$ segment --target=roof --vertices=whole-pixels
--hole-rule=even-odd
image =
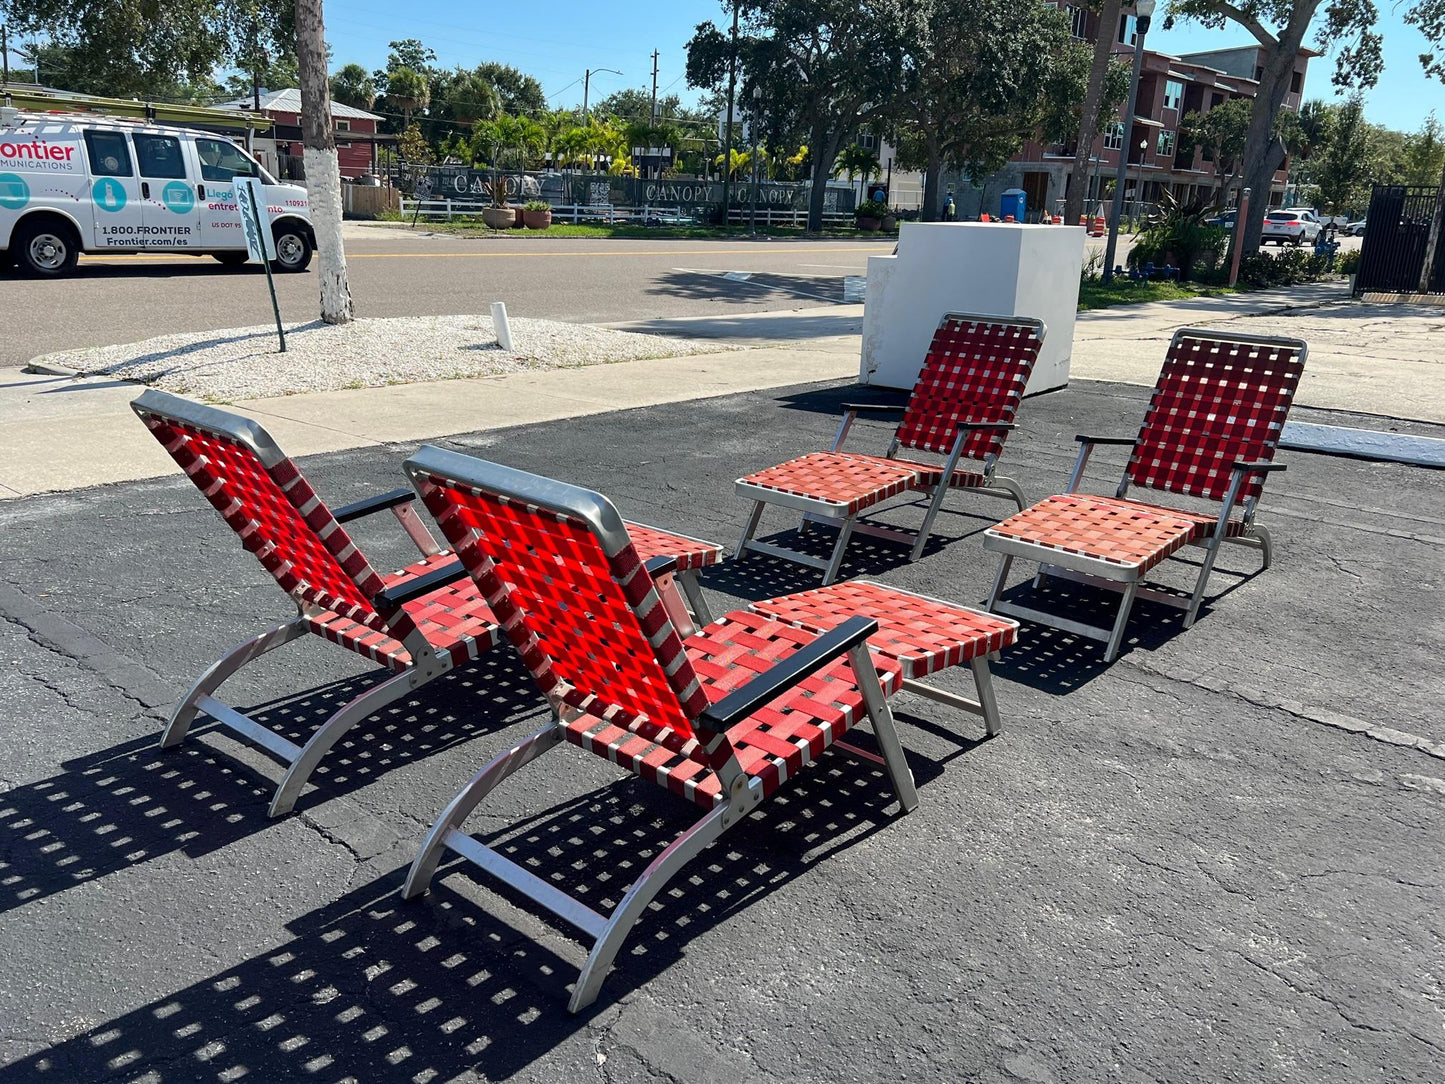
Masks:
[[[262,111],[270,111],[300,114],[302,110],[300,92],[298,88],[288,88],[272,91],[263,91],[260,96],[260,107]],[[332,100],[331,109],[333,118],[354,119],[364,119],[378,121],[382,119],[379,115],[349,106]],[[254,100],[252,95],[246,95],[223,103],[224,106],[247,109],[251,108]]]

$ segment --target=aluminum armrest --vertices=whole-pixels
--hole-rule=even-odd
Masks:
[[[440,588],[467,576],[467,571],[458,559],[406,583],[385,589],[374,596],[373,601],[379,611],[386,612],[399,608],[403,604],[424,596]]]
[[[714,730],[724,731],[746,718],[841,655],[863,643],[878,630],[877,621],[860,615],[848,619],[703,711],[699,719]]]
[[[906,409],[906,404],[900,404],[894,405],[874,403],[841,403],[841,410],[846,413],[850,412],[857,413],[892,413],[903,414]]]
[[[416,500],[416,494],[411,488],[400,488],[389,492],[362,499],[333,510],[333,516],[338,523],[345,523]]]
[[[1287,469],[1287,464],[1268,461],[1235,461],[1230,468],[1233,472],[1266,473],[1276,471],[1283,471]]]
[[[1104,437],[1079,434],[1075,436],[1076,441],[1082,444],[1089,444],[1111,446],[1135,446],[1138,442],[1138,437]]]
[[[1011,431],[1016,428],[1016,424],[1012,423],[992,422],[979,422],[961,421],[956,423],[956,430],[961,431],[992,430]]]

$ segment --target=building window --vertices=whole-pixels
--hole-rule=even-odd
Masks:
[[[1169,157],[1174,154],[1175,146],[1175,131],[1165,129],[1158,133],[1156,149],[1157,153],[1160,157]]]
[[[1124,137],[1124,124],[1120,121],[1114,121],[1104,129],[1104,149],[1109,150],[1118,150],[1123,147]]]
[[[351,130],[350,119],[336,118],[335,123],[337,133],[346,132]],[[347,141],[343,142],[338,139],[337,144],[337,149],[346,149],[351,147],[351,142]]]
[[[1295,94],[1301,93],[1303,80],[1303,72],[1297,70],[1293,72],[1291,82],[1291,92]]]
[[[1070,6],[1071,20],[1071,32],[1073,37],[1077,39],[1087,39],[1088,20],[1089,14],[1088,8],[1082,5]]]
[[[1166,109],[1179,110],[1182,103],[1183,89],[1183,82],[1172,79],[1166,79],[1162,106]]]
[[[857,145],[866,150],[875,151],[878,146],[878,141],[876,135],[869,133],[862,133],[857,136],[856,141]]]
[[[1136,18],[1132,15],[1125,14],[1120,16],[1117,40],[1121,44],[1134,45],[1136,40]]]

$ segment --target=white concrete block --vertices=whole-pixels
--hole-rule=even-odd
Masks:
[[[940,319],[950,312],[1034,317],[1045,321],[1046,338],[1026,392],[1031,394],[1064,386],[1068,381],[1085,232],[1081,227],[994,223],[903,223],[896,255],[869,258],[860,372],[861,383],[907,389],[913,387]]]

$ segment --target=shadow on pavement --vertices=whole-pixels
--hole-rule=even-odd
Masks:
[[[226,733],[215,725],[194,727],[182,745],[163,752],[152,735],[64,764],[64,774],[0,793],[0,824],[7,836],[0,858],[0,914],[114,873],[179,851],[192,858],[215,851],[273,824],[265,813],[283,768],[257,751],[244,754],[272,766],[263,777],[201,734]],[[301,812],[322,799],[353,792],[386,772],[498,729],[545,706],[512,652],[494,652],[469,666],[450,672],[425,686],[414,701],[399,701],[352,730],[325,757],[297,806]],[[299,745],[336,709],[392,672],[384,669],[241,710]]]
[[[457,865],[442,868],[424,900],[407,904],[398,895],[405,868],[399,868],[286,925],[293,939],[0,1070],[0,1082],[95,1081],[119,1076],[162,1081],[208,1078],[277,1081],[309,1077],[390,1082],[451,1079],[472,1069],[487,1079],[508,1079],[578,1031],[600,1011],[681,960],[689,944],[834,854],[869,838],[897,818],[896,801],[881,769],[835,754],[787,787],[693,863],[667,887],[636,927],[594,1009],[574,1017],[566,1012],[567,990],[584,955],[575,945],[548,936],[540,920],[522,914],[515,929],[495,916],[516,914]],[[692,820],[692,807],[636,779],[595,789],[486,840],[499,851],[599,909],[615,904],[635,875]],[[807,929],[808,915],[787,911],[788,936],[828,945],[836,929]],[[744,920],[719,936],[750,936]],[[708,966],[701,959],[679,964],[696,971]]]

